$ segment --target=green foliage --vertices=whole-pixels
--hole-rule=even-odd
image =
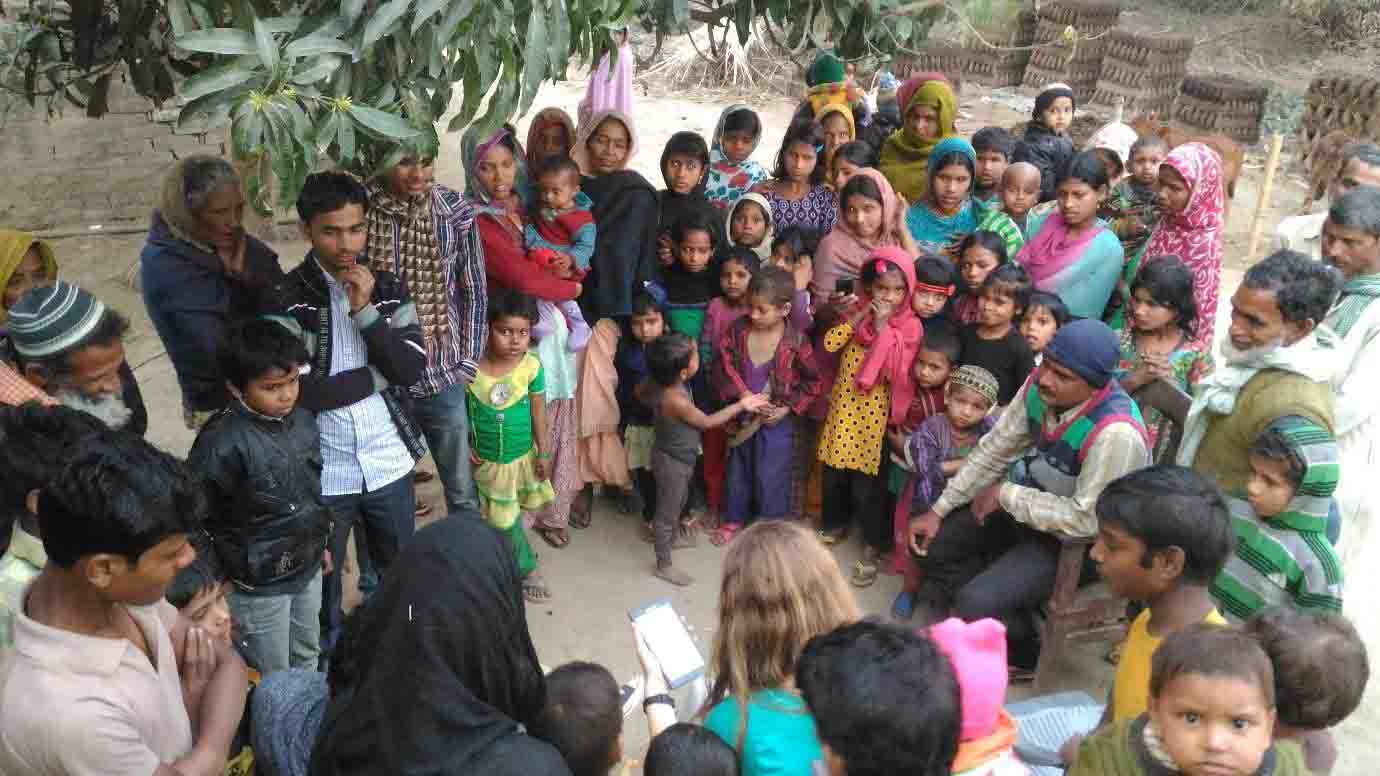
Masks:
[[[436,124],[447,112],[456,89],[462,97],[459,112],[448,120],[448,132],[475,124],[488,130],[529,109],[543,80],[563,78],[573,59],[588,66],[613,46],[612,34],[639,20],[662,36],[686,33],[692,20],[745,37],[758,25],[802,52],[812,45],[829,45],[845,57],[881,57],[922,40],[942,8],[915,9],[909,0],[85,0],[71,14],[53,0],[30,0],[30,8],[14,22],[0,22],[0,116],[6,95],[19,95],[34,105],[42,98],[51,114],[67,100],[97,117],[106,111],[109,80],[123,64],[137,92],[160,102],[175,95],[175,73],[184,76],[180,122],[202,121],[211,129],[229,126],[235,155],[257,163],[247,183],[251,200],[262,211],[272,199],[267,182],[277,180],[279,201],[292,202],[303,181],[324,160],[368,175],[408,156],[435,157],[440,146]],[[829,29],[831,41],[815,40],[822,29]]]

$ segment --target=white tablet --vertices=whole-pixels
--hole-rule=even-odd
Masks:
[[[669,600],[663,599],[629,612],[630,618],[636,626],[662,668],[669,687],[675,689],[704,675],[705,661],[680,617]]]

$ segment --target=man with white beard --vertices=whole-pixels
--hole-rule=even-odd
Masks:
[[[17,369],[29,383],[68,407],[89,413],[110,428],[142,435],[147,427],[147,415],[136,379],[126,362],[122,339],[129,327],[127,319],[106,306],[87,291],[60,280],[52,285],[31,289],[11,308],[8,322],[10,342],[16,357]]]
[[[1336,269],[1294,251],[1278,251],[1250,268],[1231,300],[1232,308],[1228,342],[1223,343],[1223,362],[1214,374],[1200,383],[1187,417],[1177,462],[1212,478],[1228,496],[1243,498],[1252,473],[1248,452],[1258,436],[1274,421],[1289,416],[1301,417],[1330,437],[1335,435],[1333,390],[1329,381],[1338,364],[1337,340],[1329,329],[1317,327],[1326,316],[1343,282]]]

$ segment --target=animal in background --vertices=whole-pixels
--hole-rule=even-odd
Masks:
[[[1202,136],[1194,136],[1183,130],[1172,126],[1158,119],[1154,113],[1149,116],[1138,118],[1130,123],[1139,136],[1154,134],[1163,137],[1171,149],[1189,142],[1203,143],[1217,152],[1222,161],[1222,173],[1226,196],[1224,205],[1225,215],[1229,215],[1236,184],[1244,162],[1244,152],[1239,144],[1224,135],[1218,134]]]
[[[1328,188],[1337,178],[1340,172],[1342,157],[1345,150],[1356,139],[1342,130],[1335,130],[1317,138],[1308,154],[1306,165],[1306,172],[1309,187],[1304,202],[1299,211],[1299,215],[1309,215],[1317,201],[1326,197]]]

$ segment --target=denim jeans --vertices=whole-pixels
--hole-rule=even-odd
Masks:
[[[343,631],[345,615],[343,609],[343,571],[350,529],[359,521],[363,536],[357,536],[357,542],[367,544],[367,552],[380,576],[384,577],[390,564],[415,531],[415,504],[414,475],[410,473],[375,491],[343,495],[323,496],[323,501],[332,511],[334,524],[329,546],[336,571],[325,576],[321,612],[321,654],[328,659]]]
[[[413,413],[435,461],[443,488],[448,514],[463,509],[478,510],[479,504],[472,472],[468,421],[465,395],[468,386],[458,382],[434,395],[423,398],[413,398]]]
[[[232,589],[227,594],[228,603],[257,669],[265,675],[290,668],[316,669],[320,653],[320,618],[322,599],[322,573],[317,570],[305,588],[297,594],[253,595]]]

